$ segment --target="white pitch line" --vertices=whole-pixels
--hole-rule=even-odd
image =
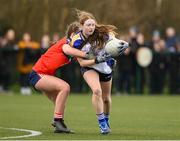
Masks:
[[[25,138],[33,136],[37,136],[42,134],[42,132],[31,130],[22,129],[14,128],[8,128],[0,127],[0,128],[5,129],[18,131],[31,133],[27,135],[18,136],[14,136],[4,137],[0,138],[1,139],[12,139],[21,138]]]

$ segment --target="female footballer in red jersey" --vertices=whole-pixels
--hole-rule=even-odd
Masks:
[[[79,23],[75,22],[71,24],[70,24],[68,29],[67,32],[67,38],[64,38],[60,40],[49,48],[44,55],[41,56],[34,66],[32,71],[29,77],[29,81],[32,86],[36,89],[41,91],[53,102],[55,106],[54,111],[54,121],[52,125],[55,127],[54,133],[62,133],[60,132],[66,133],[72,133],[72,132],[65,124],[63,118],[65,108],[65,104],[69,93],[70,93],[70,87],[68,83],[61,79],[54,76],[55,73],[58,68],[70,63],[71,59],[70,56],[74,56],[88,59],[92,59],[92,56],[77,49],[71,47],[67,44],[68,42],[68,37],[70,40],[70,36],[72,36],[75,32],[79,31]]]

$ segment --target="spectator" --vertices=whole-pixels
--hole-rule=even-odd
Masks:
[[[168,85],[170,93],[172,94],[176,94],[179,93],[179,89],[180,85],[178,82],[179,82],[179,74],[180,64],[178,58],[179,57],[178,50],[178,42],[175,29],[172,27],[168,27],[166,30],[166,48],[169,54],[167,60],[168,60],[167,64],[168,62],[168,67],[169,81]]]
[[[56,32],[53,34],[52,40],[53,42],[57,42],[60,38],[59,34]]]
[[[137,38],[137,36],[139,32],[137,27],[134,26],[130,28],[129,31],[129,39],[130,37],[129,41],[130,39],[131,50],[134,54],[135,53],[138,47]]]
[[[32,67],[34,63],[37,59],[38,58],[37,55],[38,52],[37,52],[40,46],[38,45],[40,44],[31,40],[31,35],[28,33],[24,33],[22,39],[18,44],[20,50],[18,56],[18,68],[20,75],[20,84],[21,86],[20,91],[22,95],[29,95],[31,94],[31,90],[29,86],[28,79],[29,73],[31,72],[32,68]]]
[[[164,88],[166,76],[166,60],[164,52],[165,50],[165,42],[162,38],[161,40],[160,32],[156,30],[156,31],[153,32],[152,38],[149,45],[153,52],[153,58],[152,62],[149,67],[150,81],[150,93],[153,94],[158,94],[162,93]]]
[[[135,55],[135,62],[136,60],[135,64],[136,64],[134,69],[135,71],[135,87],[136,85],[135,89],[135,93],[140,94],[138,93],[142,94],[144,90],[145,82],[145,75],[144,68],[137,63],[137,60]],[[142,33],[138,33],[137,38],[137,49],[142,47],[147,47],[147,45],[145,41],[144,36]],[[136,51],[137,52],[139,50],[136,50]]]
[[[1,46],[0,50],[1,50],[0,56],[1,60],[0,66],[1,72],[0,76],[1,80],[1,91],[8,92],[10,90],[10,86],[14,81],[13,75],[16,70],[16,66],[15,68],[16,62],[16,55],[17,47],[15,41],[15,31],[13,29],[9,29],[6,33],[4,37],[4,38],[1,39]]]
[[[132,53],[131,48],[127,48],[123,55],[119,56],[119,59],[117,59],[117,67],[115,71],[115,76],[116,74],[115,81],[116,83],[115,84],[117,92],[115,93],[118,95],[123,94],[127,95],[125,94],[130,94],[131,92],[131,87],[132,71],[133,67],[132,69]],[[128,40],[127,37],[124,36],[124,37],[119,38],[123,40]]]
[[[138,48],[137,37],[137,36],[139,32],[137,27],[134,26],[130,28],[129,31],[129,40],[131,47],[131,52],[132,56],[131,54],[132,66],[132,72],[131,70],[132,78],[132,86],[133,92],[136,92],[136,76],[135,78],[136,74],[136,69],[135,69],[137,64],[136,59],[136,52]]]
[[[174,28],[172,27],[168,27],[166,30],[166,48],[168,51],[169,52],[176,52],[177,48],[177,45],[178,41],[176,36],[176,32]]]
[[[46,51],[50,46],[50,38],[48,34],[44,34],[42,37],[41,42],[41,46],[40,50],[41,54],[44,54]]]

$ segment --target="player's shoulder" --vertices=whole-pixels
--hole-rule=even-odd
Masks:
[[[57,43],[67,43],[68,41],[69,40],[65,37],[63,37],[63,38],[57,41]]]
[[[82,34],[82,32],[79,32],[73,36],[71,40],[70,44],[72,47],[79,48],[85,40],[85,39]]]
[[[52,43],[51,46],[61,46],[67,43],[68,43],[68,39],[65,37],[64,37],[59,40]]]

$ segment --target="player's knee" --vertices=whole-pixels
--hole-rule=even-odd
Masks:
[[[111,98],[109,97],[103,97],[103,102],[106,104],[111,103]]]
[[[67,94],[71,93],[70,92],[70,87],[67,83],[65,86],[64,84],[62,91]]]
[[[102,91],[103,90],[96,88],[92,90],[94,95],[98,96],[102,96]]]

